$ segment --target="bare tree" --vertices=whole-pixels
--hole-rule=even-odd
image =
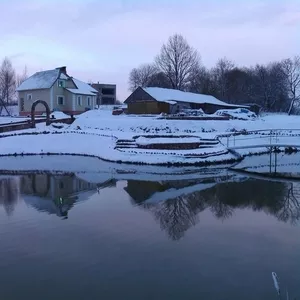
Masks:
[[[172,88],[182,90],[186,87],[190,80],[190,76],[195,69],[198,65],[200,61],[200,57],[197,51],[188,44],[185,38],[182,35],[176,34],[169,38],[168,42],[162,46],[160,54],[156,58],[155,60],[158,67],[168,78],[171,84]]]
[[[209,94],[210,94],[210,74],[207,69],[203,66],[198,65],[192,72],[191,71],[189,83],[187,87],[187,91],[196,93]]]
[[[173,88],[172,87],[169,80],[166,75],[162,72],[158,72],[154,74],[153,74],[149,80],[147,86],[150,87],[171,88]]]
[[[8,115],[11,115],[8,111],[6,106],[13,101],[15,96],[16,80],[16,76],[15,71],[13,68],[11,61],[6,57],[3,61],[0,68],[0,115],[4,107]]]
[[[28,72],[26,64],[25,66],[22,73],[17,75],[16,78],[16,85],[17,87],[21,85],[28,77]]]
[[[289,95],[291,100],[290,105],[288,110],[288,114],[290,115],[296,102],[300,100],[300,56],[296,56],[292,59],[287,59],[283,60],[282,64],[282,68],[287,81],[287,86]]]
[[[147,87],[149,82],[158,71],[154,64],[144,64],[137,67],[139,68],[135,68],[130,72],[129,79],[129,90],[132,91],[139,87]]]
[[[228,91],[230,87],[230,83],[228,79],[227,74],[234,69],[235,65],[232,61],[225,57],[220,59],[219,59],[217,63],[215,68],[213,68],[212,72],[214,82],[215,80],[216,87],[218,91],[218,95],[221,99],[226,100],[227,100],[228,96]]]

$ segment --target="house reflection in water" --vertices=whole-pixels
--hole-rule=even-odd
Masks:
[[[23,199],[27,204],[35,208],[36,210],[46,212],[50,214],[55,214],[66,219],[69,211],[77,201],[85,200],[85,197],[80,197],[79,193],[92,190],[96,190],[99,185],[87,182],[76,177],[75,174],[57,175],[42,173],[44,174],[31,174],[19,176],[4,177],[0,178],[0,203],[4,208],[8,216],[12,214],[19,199]]]
[[[32,174],[21,177],[21,194],[26,195],[32,195],[36,197],[24,197],[25,202],[36,208],[37,210],[46,212],[50,214],[55,214],[66,219],[68,216],[68,212],[79,199],[78,193],[92,190],[96,190],[97,186],[96,184],[87,182],[78,178],[73,174],[63,175],[41,174]]]

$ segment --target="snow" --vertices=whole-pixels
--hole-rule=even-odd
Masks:
[[[94,96],[98,93],[97,90],[96,90],[88,84],[77,79],[73,78],[72,79],[73,81],[77,87],[77,89],[75,88],[67,88],[68,91],[75,94],[90,95]]]
[[[173,89],[160,88],[156,87],[149,87],[147,88],[143,88],[146,93],[147,93],[155,99],[160,102],[174,101],[179,102],[195,103],[200,104],[204,104],[204,103],[217,105],[231,107],[238,107],[238,106],[225,103],[212,96],[208,95],[185,92]]]
[[[198,138],[188,138],[190,137],[184,138],[152,138],[140,137],[135,140],[138,145],[142,145],[161,144],[173,144],[192,143],[200,143],[200,139]]]
[[[38,72],[31,76],[20,85],[16,90],[17,91],[21,91],[39,89],[46,89],[51,88],[51,87],[57,79],[59,75],[59,70],[57,69],[53,69],[55,70],[50,70]]]
[[[247,109],[243,108],[239,108],[237,109],[225,109],[219,110],[215,112],[215,115],[222,116],[230,116],[231,118],[243,120],[253,120],[257,117],[255,113],[252,112]]]
[[[170,104],[170,105],[174,105],[178,102],[170,100],[164,100],[166,101],[161,101],[159,102],[164,102]]]
[[[169,181],[215,178],[227,176],[227,170],[221,166],[197,167],[193,166],[175,167],[143,165],[121,164],[100,160],[96,158],[72,156],[52,156],[43,155],[39,156],[13,156],[0,158],[0,169],[1,173],[15,172],[14,174],[22,174],[36,172],[47,172],[51,171],[52,174],[59,174],[72,173],[77,177],[87,182],[99,184],[113,179],[120,180],[135,180],[137,179],[147,181],[160,181],[164,180]],[[229,165],[224,166],[229,168]]]
[[[8,111],[10,114],[10,116],[18,116],[19,114],[19,110],[18,105],[14,105],[12,106],[8,106],[6,107]],[[7,111],[6,112],[5,108],[2,108],[1,115],[0,113],[1,118],[3,116],[8,116]]]
[[[245,157],[245,159],[233,167],[234,170],[244,170],[255,173],[270,173],[270,162],[271,164],[271,172],[274,172],[275,168],[275,153],[273,153],[270,161],[270,156],[269,154],[254,156]],[[278,153],[277,155],[276,172],[282,174],[287,173],[291,173],[300,175],[300,154],[298,153],[287,155],[283,153]]]
[[[60,111],[56,111],[50,114],[50,118],[60,119],[70,118],[70,115],[68,115]]]
[[[7,124],[11,123],[22,122],[28,120],[30,120],[30,118],[24,117],[2,117],[1,115],[0,120],[0,125],[3,124]]]
[[[115,148],[115,138],[107,136],[101,136],[94,134],[82,134],[78,133],[50,134],[26,135],[6,137],[5,142],[0,150],[2,155],[16,154],[20,155],[28,153],[31,154],[47,154],[84,155],[101,158],[108,161],[112,161],[132,163],[165,164],[200,164],[218,161],[224,161],[233,160],[234,156],[229,153],[224,147],[213,149],[177,150],[151,150],[151,152],[143,151],[140,148],[139,151],[121,151]],[[192,155],[198,155],[195,157]],[[217,156],[212,155],[217,154]]]
[[[158,192],[154,193],[151,197],[144,202],[144,204],[154,204],[179,197],[181,196],[182,197],[186,195],[192,194],[192,193],[204,190],[211,188],[217,184],[219,182],[215,182],[213,183],[202,183],[182,188],[178,189],[172,188],[168,190],[162,192]]]
[[[60,79],[64,80],[68,80],[69,78],[66,74],[62,73],[61,73],[59,77]]]
[[[37,124],[37,128],[17,131],[15,136],[10,136],[12,132],[3,133],[0,136],[5,137],[5,141],[1,139],[0,155],[25,154],[44,154],[48,153],[57,154],[87,155],[113,162],[119,162],[139,164],[167,165],[174,164],[183,164],[188,165],[210,163],[220,163],[236,160],[236,156],[227,151],[227,135],[236,131],[247,130],[248,135],[231,136],[228,141],[228,147],[256,145],[261,147],[254,149],[237,149],[239,154],[244,155],[267,152],[266,145],[270,143],[270,137],[264,132],[253,134],[248,131],[281,128],[278,136],[273,138],[279,143],[294,144],[300,139],[300,116],[270,115],[252,121],[234,120],[212,121],[180,120],[169,120],[161,119],[157,116],[151,116],[147,117],[130,115],[113,116],[109,110],[92,110],[79,115],[72,125],[66,125],[60,129],[42,124]],[[220,143],[208,148],[200,148],[188,150],[165,150],[130,148],[116,148],[116,143],[119,139],[129,140],[129,144],[170,143],[184,143],[197,142],[201,139],[220,139]],[[292,132],[288,129],[296,129]]]

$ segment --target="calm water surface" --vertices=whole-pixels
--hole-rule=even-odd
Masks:
[[[277,299],[271,276],[272,271],[277,272],[284,294],[287,287],[291,298],[300,298],[300,237],[300,182],[276,182],[255,179],[218,170],[205,170],[195,174],[170,177],[159,175],[139,176],[139,174],[107,177],[100,174],[50,173],[46,174],[24,173],[13,176],[3,174],[0,178],[0,291],[1,299],[39,299],[197,299]]]

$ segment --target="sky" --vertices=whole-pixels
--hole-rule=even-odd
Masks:
[[[144,63],[151,63],[169,37],[177,32],[187,39],[188,43],[199,51],[203,64],[208,67],[212,67],[218,59],[225,56],[241,66],[248,66],[258,63],[266,63],[300,54],[300,0],[105,0],[27,0],[0,0],[0,58],[9,57],[17,71],[21,73],[26,64],[29,76],[38,71],[51,69],[66,65],[68,74],[83,81],[88,81],[117,84],[117,98],[123,102],[129,94],[128,87],[128,76],[132,68]]]

